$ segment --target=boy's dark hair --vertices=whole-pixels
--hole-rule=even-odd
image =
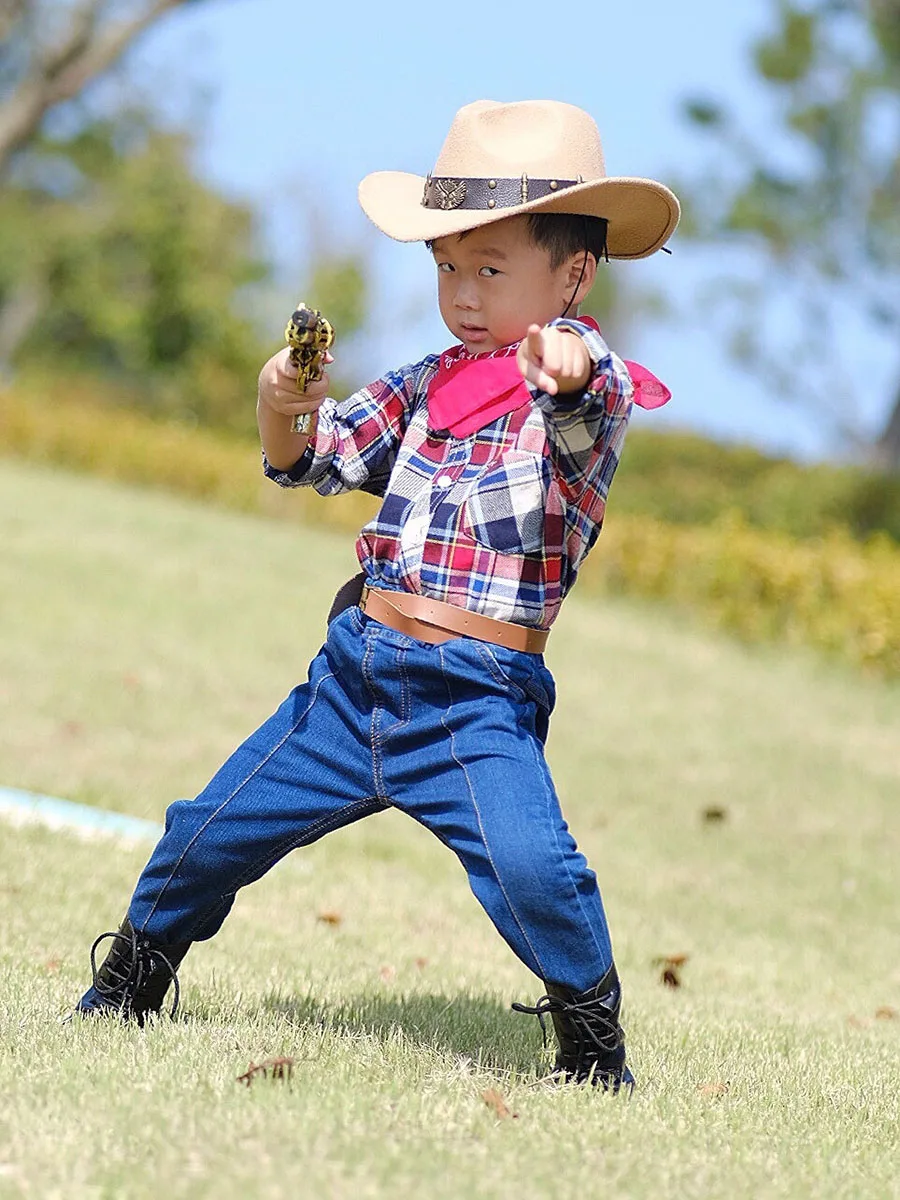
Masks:
[[[536,212],[527,215],[528,234],[533,244],[549,252],[551,269],[555,270],[571,256],[586,249],[597,261],[608,260],[607,245],[607,219],[575,214]],[[467,229],[456,236],[462,241],[472,231]],[[426,248],[432,250],[432,241],[426,241]]]
[[[573,214],[536,212],[528,215],[528,228],[531,239],[534,244],[549,251],[551,269],[555,270],[570,257],[586,249],[599,262],[607,257],[607,219]]]

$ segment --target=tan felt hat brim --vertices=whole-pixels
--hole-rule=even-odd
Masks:
[[[641,178],[605,177],[568,188],[563,192],[510,208],[487,210],[462,209],[442,210],[426,208],[421,204],[426,178],[405,172],[381,171],[369,174],[360,183],[358,193],[360,205],[368,217],[383,233],[398,241],[427,241],[455,234],[522,213],[539,212],[573,213],[604,218],[608,221],[608,250],[611,258],[636,259],[648,256],[662,247],[677,225],[680,214],[679,202],[670,190],[656,181]]]

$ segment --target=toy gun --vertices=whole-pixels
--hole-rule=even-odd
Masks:
[[[323,373],[325,354],[334,341],[334,329],[318,310],[312,310],[300,302],[290,318],[285,330],[285,338],[290,349],[289,360],[297,369],[297,392],[305,392],[311,382],[321,379]],[[305,434],[309,432],[312,414],[299,414],[294,417],[291,431]]]

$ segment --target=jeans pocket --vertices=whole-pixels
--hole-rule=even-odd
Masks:
[[[548,715],[554,706],[555,696],[552,677],[544,666],[523,652],[496,650],[490,643],[476,642],[477,650],[486,667],[494,679],[505,684],[520,703],[533,703],[546,710]],[[516,656],[511,661],[502,661],[510,655]]]
[[[521,451],[513,451],[504,455],[500,463],[486,470],[474,480],[463,503],[463,528],[475,540],[488,548],[504,554],[539,554],[543,547],[547,483],[543,456]]]

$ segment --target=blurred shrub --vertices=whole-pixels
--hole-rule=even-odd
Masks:
[[[590,589],[660,599],[700,611],[715,624],[751,641],[777,640],[810,645],[885,676],[900,677],[900,549],[882,533],[862,543],[836,527],[820,538],[805,540],[751,528],[739,513],[725,514],[708,526],[679,526],[654,519],[613,511],[599,543],[599,550],[586,561],[578,580]]]
[[[629,431],[626,450],[612,489],[614,511],[644,514],[679,524],[699,524],[713,521],[726,511],[739,510],[750,525],[806,538],[822,536],[837,525],[862,538],[881,530],[900,543],[900,477],[868,472],[861,468],[826,465],[806,466],[767,456],[754,448],[725,446],[696,435],[684,433],[656,433],[634,428]]]
[[[0,358],[3,366],[26,374],[53,364],[57,372],[85,371],[119,383],[135,404],[160,416],[199,421],[250,435],[255,427],[245,401],[245,387],[270,351],[249,313],[253,289],[271,274],[259,250],[254,218],[249,208],[221,195],[204,182],[194,167],[190,137],[155,127],[155,117],[138,109],[89,122],[68,138],[39,137],[0,192]]]
[[[157,421],[129,406],[121,390],[101,381],[91,382],[81,379],[61,390],[58,384],[44,392],[34,380],[0,392],[0,450],[38,462],[58,465],[115,480],[166,489],[239,510],[297,517],[355,532],[374,510],[376,501],[362,493],[353,493],[325,506],[319,496],[305,489],[281,490],[262,475],[258,443],[211,429]]]
[[[750,640],[778,640],[811,645],[885,676],[900,677],[900,549],[883,533],[860,543],[846,530],[832,528],[822,536],[805,540],[753,528],[741,513],[721,513],[710,523],[687,525],[627,512],[615,503],[597,549],[579,573],[579,589],[648,597],[698,610],[716,624]],[[0,393],[0,446],[10,453],[119,480],[166,488],[237,509],[291,517],[354,534],[374,511],[377,501],[359,492],[327,502],[308,490],[281,490],[262,477],[258,450],[253,443],[204,429],[162,424],[134,411],[103,406],[103,386],[68,386],[64,398],[49,402],[20,388]]]
[[[108,380],[107,395],[156,417],[206,425],[246,438],[256,435],[252,403],[247,403],[247,387],[269,355],[283,345],[283,331],[292,301],[285,302],[271,319],[267,310],[277,301],[272,265],[263,258],[252,210],[211,187],[195,166],[191,136],[158,128],[155,114],[137,108],[88,122],[66,138],[37,137],[11,177],[0,186],[0,373],[44,380],[54,395],[75,373]],[[323,308],[339,331],[341,352],[364,321],[368,264],[364,250],[334,255],[324,251],[322,236],[303,293],[308,301]]]

